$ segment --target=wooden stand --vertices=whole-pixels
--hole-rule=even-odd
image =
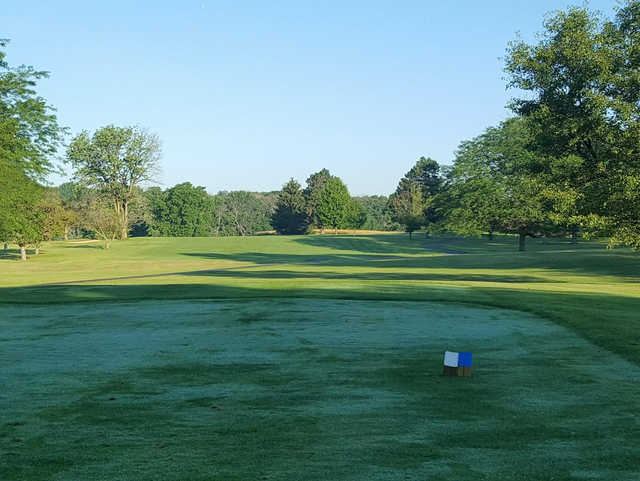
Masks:
[[[471,377],[472,369],[471,367],[454,367],[444,366],[443,371],[443,376],[464,377]]]

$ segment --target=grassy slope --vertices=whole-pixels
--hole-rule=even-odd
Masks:
[[[529,242],[529,252],[516,252],[513,238],[503,237],[491,242],[485,240],[445,241],[415,237],[412,242],[404,235],[340,236],[165,239],[147,238],[115,243],[111,251],[104,251],[95,244],[53,243],[45,247],[41,255],[21,264],[14,251],[0,259],[0,303],[43,303],[103,300],[262,297],[267,296],[450,301],[516,309],[537,314],[569,328],[595,343],[640,364],[640,324],[637,313],[640,303],[640,257],[627,249],[608,251],[599,243],[584,243],[574,246],[563,240]],[[73,281],[166,273],[182,272],[183,274],[79,283]],[[439,253],[443,248],[464,251],[468,254],[458,256]],[[51,282],[73,282],[64,286],[32,287]]]

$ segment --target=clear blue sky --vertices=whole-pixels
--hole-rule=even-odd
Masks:
[[[165,187],[188,180],[213,192],[220,190],[277,190],[292,176],[302,183],[310,173],[325,167],[344,179],[352,194],[388,194],[421,154],[450,164],[458,144],[508,116],[505,105],[513,93],[505,90],[501,58],[517,31],[530,42],[541,29],[544,13],[566,7],[565,1],[540,0],[458,1],[367,1],[216,2],[207,0],[159,1],[64,1],[2,0],[0,8],[0,38],[10,38],[7,59],[12,64],[28,64],[51,71],[51,78],[40,85],[39,92],[57,108],[60,121],[75,133],[109,124],[143,126],[160,135],[164,151],[160,181]],[[611,14],[616,1],[593,0],[589,7]]]

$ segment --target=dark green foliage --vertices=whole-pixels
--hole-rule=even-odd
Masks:
[[[317,227],[322,229],[329,228],[337,229],[346,227],[351,200],[347,187],[344,184],[338,177],[331,177],[326,182],[317,199],[313,216],[317,223]]]
[[[58,124],[54,109],[46,103],[45,99],[37,95],[35,88],[37,81],[48,77],[48,72],[36,70],[31,66],[10,67],[6,61],[4,51],[0,50],[0,157],[3,161],[18,165],[30,177],[41,180],[49,173],[56,169],[50,158],[55,154],[65,132]],[[0,39],[0,49],[5,47],[9,41]]]
[[[353,199],[361,204],[364,208],[366,212],[366,219],[361,228],[368,230],[378,230],[383,231],[398,230],[400,227],[398,223],[391,220],[391,216],[388,207],[388,197],[379,195],[374,195],[370,196],[364,196],[354,197]]]
[[[190,237],[207,236],[211,234],[214,209],[214,199],[206,191],[204,187],[197,187],[188,182],[174,186],[163,193],[157,189],[149,189],[145,194],[149,202],[152,215],[150,229],[151,235],[157,236]]]
[[[447,228],[460,234],[470,235],[496,231],[519,234],[519,248],[523,251],[525,238],[555,233],[559,228],[554,222],[554,197],[548,176],[536,170],[541,157],[528,149],[531,136],[526,124],[522,119],[516,118],[503,122],[498,128],[489,128],[484,134],[461,144],[452,168],[448,174],[447,191],[440,197],[447,210]]]
[[[395,192],[389,198],[388,211],[393,222],[400,224],[410,233],[423,225],[434,223],[439,220],[439,215],[434,202],[442,187],[442,179],[440,173],[440,167],[436,161],[430,158],[421,157],[399,182]]]
[[[361,229],[367,221],[368,214],[363,204],[355,199],[351,198],[347,206],[347,210],[346,217],[344,223],[344,227],[348,229]]]
[[[34,244],[42,240],[42,225],[44,218],[44,213],[38,206],[44,196],[44,189],[28,177],[23,168],[18,164],[0,159],[0,240],[13,241],[21,247]]]
[[[324,169],[312,174],[307,178],[306,183],[307,185],[303,192],[305,198],[306,204],[307,215],[312,226],[316,227],[320,227],[320,222],[317,217],[317,211],[320,200],[321,193],[328,181],[333,177],[327,169]]]
[[[271,224],[276,231],[280,234],[303,234],[307,232],[309,227],[309,222],[305,207],[306,207],[305,198],[302,192],[300,184],[291,178],[288,183],[284,185],[278,196],[276,207],[271,220]]]
[[[640,1],[630,0],[624,2],[613,20],[602,19],[599,15],[581,7],[558,12],[546,20],[544,32],[537,43],[529,44],[519,41],[510,44],[505,68],[510,77],[510,86],[526,91],[527,95],[512,101],[512,107],[515,112],[525,117],[533,136],[532,148],[544,154],[538,169],[552,174],[559,205],[563,207],[563,222],[568,225],[580,224],[587,229],[612,234],[612,242],[640,247],[640,154],[640,91],[637,72],[640,67]]]

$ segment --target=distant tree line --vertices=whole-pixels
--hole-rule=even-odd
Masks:
[[[325,168],[308,176],[304,186],[292,178],[277,192],[220,192],[214,195],[188,182],[165,189],[144,186],[153,184],[161,153],[159,138],[139,127],[105,126],[92,133],[84,131],[72,138],[66,149],[66,161],[73,169],[73,180],[56,188],[45,186],[45,177],[57,169],[52,160],[67,132],[59,125],[53,108],[35,92],[36,83],[48,74],[30,67],[11,67],[5,60],[6,41],[0,40],[0,240],[17,243],[25,260],[27,246],[37,254],[42,243],[51,239],[89,236],[102,239],[106,249],[114,239],[132,236],[205,236],[250,235],[273,230],[280,234],[307,234],[314,231],[335,232],[341,229],[355,229],[421,231],[428,235],[444,232],[467,235],[513,234],[520,250],[525,250],[528,237],[565,236],[576,240],[581,236],[607,236],[610,246],[625,245],[640,249],[640,76],[640,0],[627,0],[618,7],[615,16],[610,20],[583,7],[573,7],[548,16],[537,42],[529,44],[519,40],[508,45],[505,66],[509,86],[524,94],[509,103],[514,116],[459,145],[452,165],[440,165],[431,158],[421,157],[401,179],[391,196],[352,197],[343,181]]]

